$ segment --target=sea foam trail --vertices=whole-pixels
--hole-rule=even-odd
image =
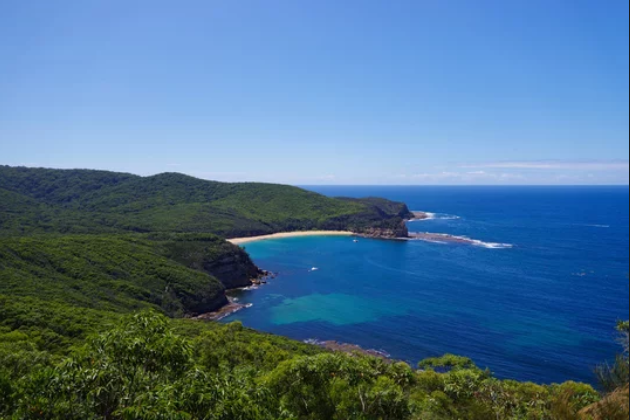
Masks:
[[[433,220],[457,220],[461,219],[461,217],[454,215],[446,214],[442,213],[422,212],[416,212],[422,214],[423,214],[427,217],[411,220],[409,221],[412,222],[423,222]]]
[[[514,244],[503,243],[487,242],[470,238],[466,236],[458,236],[446,234],[430,233],[411,233],[410,235],[411,239],[420,240],[427,242],[438,243],[443,244],[447,243],[464,244],[491,249],[509,249],[514,247]]]

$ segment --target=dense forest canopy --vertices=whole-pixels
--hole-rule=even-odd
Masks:
[[[338,199],[330,198],[295,187],[269,184],[242,183],[232,184],[201,180],[181,174],[169,173],[146,177],[102,171],[37,169],[0,166],[0,235],[16,235],[38,233],[107,233],[140,232],[212,233],[225,237],[249,236],[296,230],[328,229],[361,231],[369,227],[384,228],[400,227],[403,219],[411,216],[405,204],[376,199],[362,200]]]

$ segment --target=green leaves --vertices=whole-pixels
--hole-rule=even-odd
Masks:
[[[4,412],[16,411],[17,418],[76,419],[162,419],[271,420],[277,418],[267,403],[273,400],[266,389],[256,385],[253,371],[241,370],[233,372],[207,373],[196,365],[191,341],[174,333],[168,319],[154,312],[146,312],[125,319],[119,327],[93,337],[86,345],[74,352],[73,356],[54,366],[38,369],[20,381],[20,397],[14,409],[5,403]],[[2,395],[12,395],[14,391],[3,373],[0,381]]]
[[[351,419],[393,419],[402,420],[410,418],[411,412],[404,391],[389,374],[393,372],[400,377],[401,365],[394,368],[377,359],[326,353],[315,356],[295,359],[282,364],[264,379],[264,384],[269,387],[274,395],[278,395],[278,402],[283,411],[288,412],[300,419],[329,419],[334,420]]]
[[[474,363],[471,359],[450,354],[448,354],[438,358],[432,358],[426,359],[419,363],[419,368],[423,369],[441,371],[439,370],[446,371],[468,369],[477,369]]]
[[[2,414],[3,413],[7,413],[12,411],[13,407],[13,382],[9,374],[0,367],[0,419]]]
[[[606,364],[598,366],[595,371],[598,380],[603,390],[608,393],[611,393],[628,386],[630,379],[630,360],[628,352],[629,342],[629,334],[630,324],[626,321],[624,322],[619,322],[617,328],[620,334],[619,342],[623,348],[623,352],[617,355],[614,364]]]
[[[611,419],[621,418],[616,413],[627,413],[623,392],[617,391],[601,402],[599,394],[590,386],[571,382],[550,386],[499,380],[474,366],[469,360],[450,355],[425,362],[426,366],[452,368],[443,374],[434,370],[414,371],[407,365],[355,354],[333,353],[283,338],[251,331],[238,324],[222,325],[169,319],[154,310],[124,317],[115,327],[90,337],[66,357],[60,358],[39,350],[27,333],[0,328],[0,419],[24,420],[36,419],[59,420],[320,420],[420,420],[455,419],[478,420],[528,420],[591,419],[580,416],[579,412],[608,413]]]

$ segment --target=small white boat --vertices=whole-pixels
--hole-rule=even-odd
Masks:
[[[320,270],[316,267],[312,267],[310,271],[312,272]]]

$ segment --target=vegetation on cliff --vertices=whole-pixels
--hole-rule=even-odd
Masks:
[[[221,281],[224,275],[228,287],[246,283],[259,272],[244,251],[213,235],[167,234],[129,235],[88,235],[40,236],[0,239],[0,293],[15,298],[33,298],[49,304],[62,303],[85,309],[120,312],[154,308],[172,316],[214,311],[226,303],[225,292],[226,287]],[[222,262],[228,266],[227,275],[219,270]]]

